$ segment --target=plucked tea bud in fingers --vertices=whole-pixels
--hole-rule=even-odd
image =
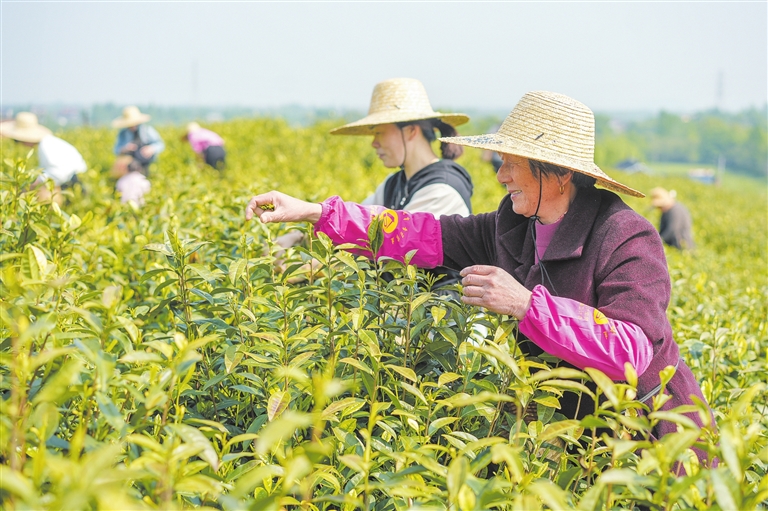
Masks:
[[[266,204],[259,206],[262,210],[269,211],[274,211],[275,207],[273,204],[269,203],[270,204]]]

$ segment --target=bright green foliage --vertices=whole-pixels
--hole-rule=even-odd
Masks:
[[[386,174],[364,139],[327,136],[328,124],[297,130],[275,120],[240,121],[213,126],[227,141],[229,168],[223,174],[197,165],[179,130],[163,130],[168,149],[150,175],[153,189],[142,209],[118,203],[108,176],[114,132],[83,129],[62,134],[81,150],[91,167],[64,207],[41,204],[27,188],[37,175],[26,163],[26,152],[3,140],[0,249],[0,356],[0,495],[3,509],[329,509],[342,510],[625,509],[642,505],[654,509],[766,509],[768,452],[767,367],[766,183],[741,179],[713,188],[676,178],[620,177],[642,191],[659,184],[675,189],[694,214],[698,250],[691,255],[668,251],[673,290],[669,316],[683,353],[714,409],[719,432],[700,431],[682,414],[655,411],[664,399],[657,396],[648,415],[634,398],[636,377],[629,369],[626,383],[613,383],[600,372],[549,368],[548,360],[521,357],[514,340],[516,322],[432,295],[423,273],[395,262],[374,263],[334,248],[323,235],[279,257],[272,240],[287,227],[243,222],[243,208],[252,194],[274,188],[316,201],[333,194],[360,201]],[[503,193],[478,153],[470,149],[462,160],[476,181],[475,212],[494,210]],[[556,410],[564,391],[589,392],[593,381],[604,404],[584,421],[565,420]],[[679,432],[653,442],[648,431],[661,418],[679,423]],[[689,448],[696,444],[722,460],[717,468],[700,466]],[[627,199],[630,204],[656,221],[645,200]],[[535,407],[538,420],[525,422],[523,410]],[[678,461],[688,470],[685,477],[673,476]],[[703,405],[684,410],[706,415]],[[303,263],[320,261],[309,271]]]

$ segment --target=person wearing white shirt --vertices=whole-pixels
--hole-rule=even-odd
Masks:
[[[39,124],[36,114],[28,112],[19,112],[14,120],[0,124],[0,135],[14,140],[26,146],[37,148],[39,165],[42,170],[42,174],[32,186],[37,189],[40,200],[54,199],[58,204],[62,203],[61,189],[69,187],[77,182],[77,175],[87,170],[87,165],[77,149],[65,141],[52,135],[51,130]],[[53,183],[53,194],[46,187],[40,186],[50,179]]]

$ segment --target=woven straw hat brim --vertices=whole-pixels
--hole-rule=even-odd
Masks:
[[[141,113],[137,116],[128,117],[128,118],[122,116],[113,120],[111,124],[113,128],[127,128],[139,125],[149,121],[152,117],[150,115]]]
[[[23,142],[34,143],[40,142],[44,137],[52,134],[51,130],[38,124],[33,126],[19,127],[16,121],[8,121],[6,122],[0,123],[0,136]]]
[[[368,115],[362,119],[331,130],[330,133],[336,135],[371,135],[374,128],[381,125],[404,122],[409,122],[432,119],[440,119],[444,122],[454,127],[464,124],[470,120],[466,114],[458,113],[424,112],[392,111],[385,112],[378,112]]]
[[[438,138],[442,142],[453,143],[459,145],[484,149],[540,161],[563,167],[595,178],[600,186],[613,191],[636,197],[644,197],[644,194],[612,179],[606,174],[592,161],[577,159],[532,143],[511,138],[497,133],[476,136],[448,137]]]

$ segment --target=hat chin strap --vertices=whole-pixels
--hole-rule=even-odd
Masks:
[[[534,214],[529,218],[533,221],[529,223],[533,244],[536,259],[538,259],[538,263],[540,267],[541,275],[541,283],[543,287],[545,283],[545,278],[549,283],[552,295],[557,296],[558,294],[544,264],[541,256],[538,252],[537,240],[535,224],[537,222],[542,223],[538,214],[542,199],[542,191],[543,187],[541,170],[538,171],[539,191],[539,196],[536,210]]]

